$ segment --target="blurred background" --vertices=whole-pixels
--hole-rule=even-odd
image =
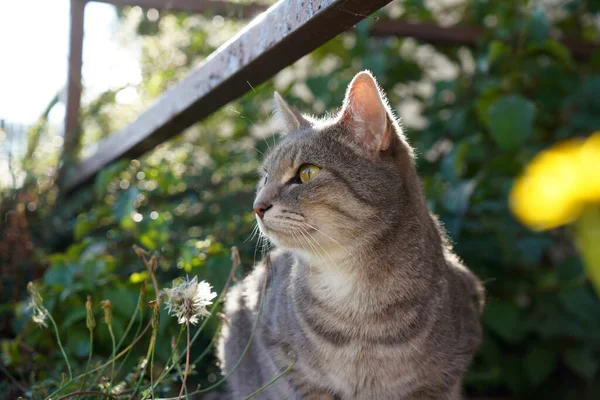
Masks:
[[[244,271],[249,271],[256,256],[257,239],[249,239],[254,221],[251,207],[261,154],[276,141],[277,127],[272,120],[272,93],[276,89],[303,112],[320,115],[341,106],[345,88],[356,72],[369,68],[386,91],[418,156],[417,162],[431,210],[440,216],[460,257],[485,283],[489,298],[484,317],[485,339],[464,384],[469,398],[600,399],[600,302],[591,285],[567,228],[535,232],[520,224],[509,211],[508,195],[516,177],[537,153],[563,139],[588,136],[600,128],[600,1],[556,0],[398,0],[288,67],[273,78],[138,159],[122,160],[103,169],[92,183],[67,196],[57,186],[63,146],[68,55],[70,2],[66,0],[1,0],[0,11],[0,398],[44,398],[59,383],[65,366],[51,331],[31,323],[26,284],[34,280],[56,322],[68,356],[82,370],[90,352],[85,306],[86,295],[112,300],[115,336],[121,337],[136,306],[141,282],[149,278],[131,246],[135,244],[159,255],[159,277],[166,287],[176,277],[197,275],[220,291],[230,271],[232,246],[239,247]],[[249,22],[250,16],[235,4],[194,14],[90,2],[86,7],[81,108],[78,123],[82,142],[69,156],[79,160],[92,156],[100,141],[133,121],[163,93]],[[160,372],[171,353],[171,337],[179,332],[177,322],[162,312],[154,366]],[[215,358],[209,355],[196,365],[189,381],[207,386],[220,378]],[[147,336],[134,349],[117,379],[132,383],[147,349]],[[93,363],[111,356],[111,343],[105,325],[98,323]],[[197,356],[208,346],[219,324],[213,317],[191,351]],[[399,22],[402,29],[376,29],[382,19]],[[165,393],[181,384],[169,381],[162,386]],[[102,309],[95,305],[97,321],[102,320]],[[254,6],[267,6],[273,2],[256,0]]]

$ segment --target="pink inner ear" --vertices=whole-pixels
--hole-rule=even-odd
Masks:
[[[386,108],[378,87],[376,82],[372,76],[367,72],[362,72],[357,74],[349,86],[344,103],[341,120],[348,124],[356,141],[362,146],[370,152],[376,152],[388,149],[390,142],[390,130],[388,125]]]

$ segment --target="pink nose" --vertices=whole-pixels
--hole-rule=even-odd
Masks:
[[[269,209],[273,206],[271,204],[257,203],[255,204],[254,205],[254,210],[257,216],[261,219],[263,219],[264,215],[268,209]]]

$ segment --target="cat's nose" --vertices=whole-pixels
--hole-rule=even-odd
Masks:
[[[254,210],[257,216],[261,219],[263,219],[264,215],[268,209],[272,208],[272,204],[259,203],[255,203],[254,206]]]

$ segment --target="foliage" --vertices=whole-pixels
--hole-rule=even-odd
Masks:
[[[333,40],[241,98],[139,160],[122,161],[102,170],[91,187],[66,200],[47,201],[54,205],[27,212],[41,263],[49,265],[41,282],[48,309],[54,312],[60,332],[68,335],[67,354],[85,366],[89,346],[84,303],[87,294],[115,303],[113,322],[117,338],[121,336],[137,297],[144,270],[130,250],[134,243],[161,254],[157,274],[163,282],[187,274],[200,276],[221,291],[227,277],[230,245],[239,245],[243,266],[250,267],[257,254],[254,241],[245,241],[251,233],[251,203],[260,155],[271,145],[276,128],[270,117],[273,88],[305,112],[319,114],[339,106],[347,84],[356,72],[366,67],[374,72],[404,120],[405,131],[418,152],[418,164],[431,209],[439,214],[455,245],[455,250],[485,282],[489,300],[484,314],[485,340],[465,383],[468,393],[474,395],[574,399],[597,398],[599,394],[600,303],[590,286],[569,236],[561,228],[538,234],[519,224],[509,213],[507,196],[516,176],[541,149],[567,137],[586,136],[600,128],[600,53],[577,59],[557,38],[559,32],[572,38],[597,40],[599,33],[592,21],[600,9],[595,2],[568,1],[557,8],[508,0],[501,2],[470,0],[442,8],[419,0],[406,0],[385,10],[393,18],[456,22],[481,27],[484,32],[476,48],[425,45],[409,38],[372,38],[367,34],[373,18]],[[150,29],[142,29],[143,81],[136,89],[143,105],[164,91],[211,51],[241,24],[229,22],[216,33],[210,16],[165,15]],[[61,363],[61,355],[46,335],[32,327],[20,304],[11,320],[13,336],[2,342],[3,362],[20,381],[30,384],[29,371],[39,380],[61,378],[46,366]],[[119,104],[117,95],[105,96],[106,104],[93,104],[102,111],[102,119],[84,113],[83,127],[113,122],[144,108]],[[178,332],[176,321],[164,319],[158,332],[155,364],[163,367],[170,356],[169,338]],[[206,358],[190,379],[203,384],[217,380],[214,358]],[[124,11],[123,26],[135,32],[144,19],[133,11]],[[97,353],[110,357],[111,341],[107,334],[98,343]],[[215,322],[200,339],[199,351],[209,343],[217,327]],[[143,345],[135,349],[128,370],[132,370],[147,348]],[[19,352],[24,345],[31,351]]]

